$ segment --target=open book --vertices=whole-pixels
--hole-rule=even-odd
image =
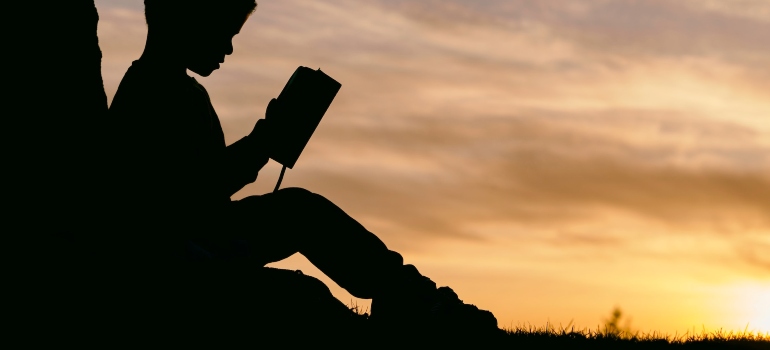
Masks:
[[[287,167],[292,168],[341,87],[341,84],[321,71],[306,67],[300,66],[294,73],[278,97],[281,107],[281,112],[272,125],[273,131],[271,137],[270,158]]]

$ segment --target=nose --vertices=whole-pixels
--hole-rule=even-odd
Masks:
[[[229,40],[226,45],[225,50],[225,55],[230,55],[232,54],[234,49],[233,47],[232,40]]]

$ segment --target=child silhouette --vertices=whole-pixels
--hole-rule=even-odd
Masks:
[[[253,265],[256,269],[299,252],[329,277],[356,297],[373,299],[372,321],[393,322],[427,320],[443,305],[464,305],[453,293],[442,293],[430,279],[421,275],[414,266],[404,264],[401,255],[388,249],[382,241],[326,198],[304,189],[290,188],[234,201],[229,197],[257,178],[258,171],[268,162],[267,152],[270,121],[280,109],[274,99],[268,106],[265,118],[258,120],[249,135],[226,147],[220,122],[205,88],[187,73],[187,69],[205,78],[217,69],[233,51],[232,41],[256,8],[254,0],[144,0],[148,34],[144,52],[127,71],[109,108],[109,116],[117,162],[114,175],[121,180],[119,213],[132,233],[129,244],[146,261],[210,260]]]

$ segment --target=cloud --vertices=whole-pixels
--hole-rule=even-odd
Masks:
[[[119,8],[128,9],[139,12],[143,11],[144,7],[143,0],[95,0],[96,5],[100,8],[110,8],[108,9]]]
[[[736,248],[741,259],[747,264],[756,268],[761,272],[760,277],[767,276],[767,273],[770,272],[770,235],[761,233],[742,238]]]
[[[761,0],[738,0],[727,3],[716,0],[692,0],[688,2],[691,6],[718,13],[728,16],[736,17],[739,19],[748,19],[766,22],[770,21],[770,5],[767,1]]]
[[[308,156],[316,159],[308,163],[308,167],[341,173],[356,174],[376,182],[397,183],[401,186],[414,186],[414,193],[437,198],[435,206],[440,207],[444,197],[460,198],[471,206],[482,204],[499,218],[524,221],[568,216],[570,210],[558,211],[567,208],[616,207],[642,213],[666,222],[687,223],[707,214],[747,212],[765,219],[770,211],[766,199],[770,194],[767,176],[750,172],[731,172],[709,166],[708,150],[692,149],[678,149],[679,145],[661,145],[640,147],[600,134],[581,133],[570,125],[562,125],[558,122],[544,122],[537,118],[508,118],[504,120],[458,123],[451,121],[420,120],[414,117],[410,127],[361,129],[340,127],[326,132]],[[747,139],[745,130],[728,128],[714,137],[717,148],[718,137],[726,135],[725,144],[740,138]],[[759,150],[738,148],[724,151],[760,160],[768,160]],[[695,130],[679,132],[677,136],[712,132],[719,127],[707,125]],[[689,170],[686,163],[676,167],[679,158],[694,158]],[[704,157],[705,167],[699,168],[696,159]],[[519,198],[528,198],[520,204],[510,204]],[[650,128],[645,121],[633,126]],[[542,206],[546,211],[525,210]],[[348,150],[337,157],[338,150]],[[527,212],[540,212],[529,216]],[[457,216],[447,215],[456,221]]]
[[[415,19],[425,23],[450,27],[462,27],[468,25],[505,27],[514,30],[536,25],[544,26],[552,34],[576,40],[585,48],[597,48],[604,52],[626,52],[644,55],[679,54],[688,53],[735,54],[734,50],[717,51],[713,49],[739,48],[743,51],[767,51],[767,29],[770,24],[770,7],[765,0],[747,0],[727,2],[712,0],[692,0],[673,2],[661,0],[640,1],[628,0],[593,0],[570,3],[556,0],[507,0],[503,1],[469,2],[459,1],[425,1],[418,3],[403,1],[381,1],[383,8],[395,8]],[[719,44],[715,48],[702,45]]]

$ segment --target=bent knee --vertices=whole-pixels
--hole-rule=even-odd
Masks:
[[[300,197],[309,196],[313,194],[313,193],[306,189],[297,187],[291,187],[289,188],[285,188],[279,189],[276,193],[276,195],[278,195],[282,197]]]
[[[324,197],[320,195],[303,188],[292,187],[292,188],[279,189],[276,193],[281,199],[291,202],[292,204],[305,203],[328,202]]]

